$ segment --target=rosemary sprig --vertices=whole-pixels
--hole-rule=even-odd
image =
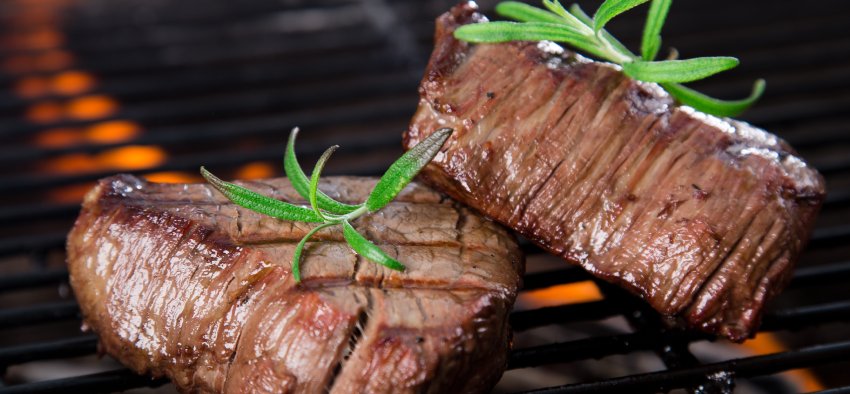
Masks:
[[[680,84],[698,80],[738,66],[738,59],[730,57],[702,57],[684,60],[669,60],[655,61],[661,45],[660,33],[673,0],[652,0],[643,33],[640,56],[633,53],[604,29],[605,25],[618,15],[651,0],[605,0],[591,19],[577,4],[565,9],[558,0],[543,0],[544,9],[513,1],[502,2],[497,5],[496,13],[519,22],[494,22],[470,24],[459,27],[454,34],[456,38],[475,43],[492,43],[512,41],[536,41],[545,40],[566,43],[587,54],[621,65],[625,74],[637,80],[660,83],[677,101],[703,112],[719,116],[734,116],[740,114],[758,100],[764,91],[765,83],[763,79],[756,80],[749,98],[729,101],[712,98]]]
[[[297,160],[293,146],[299,129],[295,128],[290,134],[284,157],[284,166],[287,177],[299,194],[310,202],[310,208],[288,203],[265,196],[238,185],[223,181],[202,167],[200,171],[203,177],[216,189],[235,204],[266,215],[285,220],[313,223],[322,223],[309,231],[297,244],[292,259],[292,273],[296,283],[301,281],[299,264],[307,241],[319,231],[335,225],[342,225],[344,239],[356,253],[369,260],[395,270],[403,271],[406,266],[391,257],[361,234],[349,222],[367,213],[373,213],[383,208],[398,195],[401,191],[438,152],[454,130],[447,128],[439,129],[404,154],[392,164],[378,182],[364,203],[353,205],[341,203],[321,192],[318,188],[319,179],[325,164],[338,146],[331,146],[317,162],[309,179],[304,173]]]

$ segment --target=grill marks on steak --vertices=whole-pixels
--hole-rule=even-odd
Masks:
[[[544,42],[472,45],[455,40],[451,35],[458,25],[483,21],[472,4],[459,5],[438,19],[435,49],[420,88],[420,105],[403,140],[409,149],[438,127],[453,127],[456,131],[436,158],[422,173],[433,186],[526,236],[544,248],[642,296],[663,314],[680,318],[690,325],[737,340],[748,337],[758,324],[764,302],[783,287],[810,231],[825,192],[821,176],[801,161],[784,141],[744,123],[707,116],[686,107],[679,107],[655,85],[636,82],[623,75],[615,66],[591,61]]]
[[[104,350],[138,372],[170,376],[182,391],[217,392],[478,392],[493,386],[504,368],[508,339],[507,313],[513,304],[523,262],[514,241],[504,230],[414,183],[385,209],[354,224],[388,252],[409,267],[403,274],[361,259],[346,246],[340,232],[319,232],[320,242],[310,242],[302,266],[303,286],[296,286],[289,273],[294,245],[311,226],[277,220],[234,206],[206,185],[149,184],[129,175],[104,179],[86,198],[82,212],[67,241],[71,281],[88,326],[98,333]],[[359,178],[330,178],[320,187],[343,201],[362,201],[376,181]],[[248,187],[290,201],[302,201],[283,179],[244,183]]]

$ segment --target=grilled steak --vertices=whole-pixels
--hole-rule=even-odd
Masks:
[[[68,239],[68,261],[72,284],[88,327],[99,334],[103,349],[139,373],[169,376],[182,391],[239,393],[324,392],[342,393],[381,392],[481,392],[493,386],[505,367],[509,333],[507,321],[522,270],[522,258],[512,237],[499,227],[425,187],[413,183],[383,210],[353,223],[391,255],[407,265],[406,273],[395,272],[356,256],[345,243],[339,229],[321,231],[305,250],[300,286],[290,276],[290,261],[296,243],[312,225],[280,221],[231,204],[207,185],[150,184],[125,174],[102,180],[85,198],[83,209]],[[376,180],[363,178],[328,178],[321,188],[342,201],[363,202]],[[284,179],[242,183],[246,186],[283,200],[302,201]]]
[[[460,5],[438,19],[435,47],[420,88],[420,104],[403,141],[410,148],[440,126],[457,130],[423,174],[431,185],[513,229],[550,252],[640,296],[673,321],[739,341],[751,335],[758,324],[764,303],[782,289],[809,235],[825,193],[822,177],[795,155],[787,143],[762,130],[734,120],[720,119],[678,106],[657,85],[637,82],[622,74],[615,65],[591,61],[547,42],[473,45],[455,40],[451,34],[461,24],[485,21],[472,4]]]

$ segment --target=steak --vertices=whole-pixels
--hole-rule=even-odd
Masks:
[[[510,333],[507,317],[514,301],[524,262],[513,238],[505,230],[424,186],[412,183],[387,208],[352,223],[383,249],[408,267],[399,273],[356,256],[344,241],[339,227],[319,232],[304,250],[301,284],[296,284],[289,273],[294,246],[314,225],[281,221],[234,205],[206,184],[152,184],[126,174],[101,180],[87,196],[67,244],[71,282],[87,326],[99,334],[101,348],[137,372],[170,377],[181,391],[240,393],[483,392],[493,386],[505,368]],[[347,202],[364,201],[377,179],[330,177],[319,186],[331,196]],[[240,183],[274,198],[305,204],[284,178]]]
[[[679,106],[655,84],[638,82],[625,76],[616,65],[591,61],[549,42],[521,42],[473,45],[453,39],[452,32],[463,23],[487,23],[471,3],[457,6],[437,20],[435,47],[420,87],[420,103],[403,140],[408,149],[439,127],[455,128],[453,135],[422,173],[428,184],[513,229],[546,250],[640,296],[671,321],[740,341],[751,335],[759,323],[764,304],[784,287],[809,234],[825,194],[823,178],[812,168],[807,166],[787,143],[773,135],[742,122],[705,115],[689,107]]]

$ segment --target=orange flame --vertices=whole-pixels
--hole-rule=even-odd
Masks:
[[[600,290],[593,281],[588,280],[580,282],[558,285],[546,288],[524,292],[520,294],[518,300],[521,302],[527,302],[536,306],[548,306],[598,301],[604,298]]]
[[[50,84],[47,79],[39,77],[28,77],[20,79],[15,85],[14,90],[19,97],[26,98],[32,98],[42,96],[47,94],[50,88]]]
[[[31,105],[27,110],[26,118],[32,122],[37,123],[49,123],[56,122],[63,118],[65,112],[63,107],[59,102],[53,101],[45,101]]]
[[[63,95],[74,95],[82,93],[91,89],[95,84],[95,79],[91,74],[79,71],[66,71],[54,76],[51,82],[52,89],[55,93]]]
[[[85,136],[88,141],[102,144],[115,143],[127,141],[137,136],[140,132],[141,128],[137,123],[124,120],[102,122],[91,126],[85,130]]]
[[[144,178],[151,182],[164,183],[197,183],[202,182],[202,178],[198,175],[192,175],[186,172],[158,172],[145,175]]]
[[[55,50],[51,50],[44,53],[33,58],[32,63],[33,67],[43,71],[54,71],[64,69],[70,67],[74,62],[74,57],[69,52],[57,49]],[[31,71],[29,69],[24,71]]]
[[[82,141],[83,137],[79,130],[71,128],[56,128],[52,129],[49,129],[42,131],[36,136],[35,141],[38,145],[45,147],[55,147],[68,146],[80,143]]]
[[[269,178],[274,175],[274,168],[269,163],[263,162],[253,162],[246,164],[239,168],[236,173],[236,178],[241,179],[254,179]]]
[[[102,118],[111,115],[117,111],[118,107],[118,103],[113,99],[107,96],[101,95],[90,95],[71,100],[67,105],[67,116],[74,119],[87,120]]]
[[[166,159],[166,153],[162,148],[155,146],[128,146],[111,149],[102,153],[97,156],[97,161],[101,167],[118,170],[136,170],[154,167],[163,163]]]

